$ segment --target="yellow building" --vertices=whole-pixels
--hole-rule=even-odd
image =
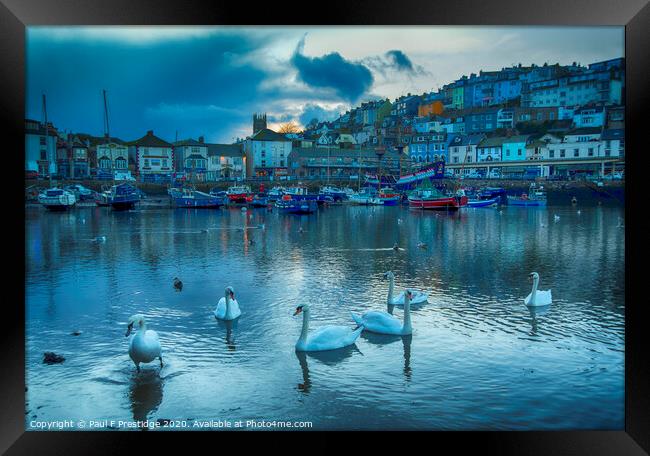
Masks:
[[[430,103],[420,104],[418,107],[418,117],[425,117],[431,115],[438,115],[442,114],[443,110],[444,110],[442,101],[436,100]]]

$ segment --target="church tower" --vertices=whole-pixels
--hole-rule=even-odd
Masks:
[[[267,128],[267,120],[266,113],[260,114],[255,113],[253,116],[253,134],[255,134],[259,131]]]

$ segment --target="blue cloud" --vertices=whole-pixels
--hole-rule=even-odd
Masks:
[[[291,62],[298,71],[298,76],[300,80],[312,87],[333,89],[339,95],[345,99],[354,102],[372,86],[374,80],[371,72],[365,65],[347,60],[336,51],[321,57],[310,57],[303,55],[304,43],[304,37],[298,45],[292,57]]]
[[[342,105],[332,109],[328,109],[313,103],[309,103],[304,108],[302,113],[299,117],[299,120],[302,125],[307,125],[312,119],[316,119],[319,121],[331,121],[337,119],[341,113],[345,111],[345,107]]]
[[[412,62],[406,54],[399,50],[391,50],[386,53],[387,58],[397,70],[402,71],[414,72],[414,67]]]

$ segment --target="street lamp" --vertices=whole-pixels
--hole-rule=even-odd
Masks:
[[[381,161],[383,156],[386,152],[383,146],[381,144],[379,147],[375,149],[375,154],[377,155],[378,161],[378,191],[382,190],[381,189]]]

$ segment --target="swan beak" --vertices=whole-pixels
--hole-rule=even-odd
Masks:
[[[126,337],[127,337],[131,334],[133,326],[133,323],[130,323],[128,326],[125,336]]]
[[[299,309],[298,307],[293,315],[294,316],[295,316],[301,313],[302,312],[302,308],[300,306]]]

